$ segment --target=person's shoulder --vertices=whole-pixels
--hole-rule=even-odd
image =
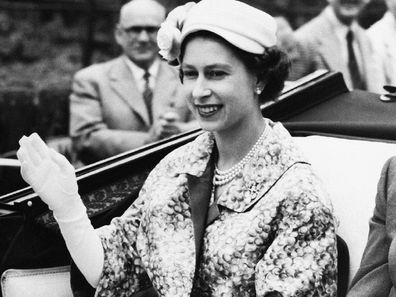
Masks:
[[[396,156],[392,156],[386,160],[382,167],[381,174],[378,182],[377,189],[376,202],[376,206],[379,210],[391,204],[385,202],[389,200],[395,201],[390,205],[395,205],[396,199]]]
[[[380,39],[386,38],[388,37],[389,39],[389,36],[386,36],[385,31],[386,33],[389,29],[384,18],[384,17],[379,20],[371,25],[366,31],[368,35],[372,40],[376,42],[377,41]]]
[[[396,156],[391,156],[393,157],[388,158],[386,162],[384,163],[383,167],[383,171],[384,171],[389,175],[387,176],[392,175],[394,177],[396,177]]]
[[[178,79],[179,77],[179,73],[178,68],[170,65],[164,60],[160,60],[160,69],[163,74],[175,79]]]
[[[375,33],[373,32],[381,32],[379,31],[382,27],[383,23],[382,24],[382,19],[379,20],[374,23],[369,27],[368,27],[366,31],[369,33],[371,32]]]
[[[90,78],[99,77],[108,72],[115,65],[121,62],[121,57],[117,57],[108,61],[97,63],[95,63],[84,68],[83,68],[76,72],[75,77],[75,79],[83,79]]]
[[[324,13],[320,13],[320,14],[301,26],[295,31],[295,36],[297,40],[302,41],[310,40],[314,40],[318,38],[323,37],[323,31],[328,29],[327,28],[326,21],[326,17]]]
[[[393,156],[389,158],[388,161],[396,170],[396,156]]]
[[[315,208],[320,208],[325,209],[331,213],[334,209],[331,199],[329,191],[324,182],[318,175],[312,167],[311,164],[303,163],[297,163],[292,167],[289,176],[291,182],[287,183],[290,187],[288,191],[290,195],[289,199],[297,204],[301,203],[305,205],[315,205]]]
[[[368,33],[367,29],[365,29],[359,25],[357,25],[354,30],[354,33],[358,42],[360,47],[365,47],[371,52],[374,50],[376,41],[372,39]],[[369,58],[372,59],[372,57]]]
[[[197,175],[206,168],[206,165],[210,157],[214,142],[212,134],[208,132],[204,132],[192,141],[186,144],[179,147],[171,152],[163,158],[157,166],[160,168],[166,166],[168,173],[188,173]]]
[[[189,155],[190,154],[194,154],[199,159],[198,155],[202,155],[207,156],[206,152],[202,151],[206,151],[210,148],[211,149],[213,145],[213,135],[210,135],[212,134],[208,132],[204,132],[198,136],[193,141],[189,142],[188,143],[177,148],[168,154],[164,159],[167,160],[177,159],[181,157],[182,156],[184,157]]]

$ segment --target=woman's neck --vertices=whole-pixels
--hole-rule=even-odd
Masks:
[[[262,134],[266,125],[264,118],[261,117],[259,120],[252,123],[246,127],[240,126],[227,132],[219,132],[215,133],[216,144],[218,151],[218,156],[217,165],[220,170],[226,170],[230,168],[237,163],[242,160],[254,145]]]

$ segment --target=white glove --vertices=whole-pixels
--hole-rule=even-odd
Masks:
[[[104,254],[100,239],[98,235],[93,228],[89,219],[86,213],[86,209],[80,198],[74,168],[64,156],[49,148],[37,134],[33,133],[30,137],[23,136],[20,140],[20,148],[17,153],[18,158],[21,163],[21,174],[23,178],[34,190],[53,212],[64,238],[69,251],[74,261],[89,283],[94,287],[96,287],[102,272],[104,260]]]
[[[20,147],[17,152],[17,156],[21,163],[21,174],[23,178],[34,190],[53,212],[58,219],[67,220],[72,219],[77,215],[81,215],[81,211],[86,211],[78,193],[78,188],[74,168],[65,157],[47,146],[37,133],[34,133],[28,137],[24,136],[19,141]]]

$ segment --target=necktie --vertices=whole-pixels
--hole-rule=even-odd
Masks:
[[[150,87],[149,82],[150,73],[147,71],[146,71],[143,77],[145,81],[143,95],[144,101],[145,101],[149,116],[149,120],[151,124],[152,122],[152,101],[153,93]]]
[[[352,84],[354,89],[365,89],[365,83],[361,76],[358,65],[357,61],[353,47],[353,40],[354,38],[353,33],[350,29],[346,35],[348,54],[348,66],[351,78]]]

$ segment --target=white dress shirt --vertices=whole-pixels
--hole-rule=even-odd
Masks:
[[[141,93],[143,93],[145,88],[145,83],[144,75],[146,71],[143,69],[139,67],[128,58],[125,56],[126,63],[128,67],[131,71],[136,81],[137,87]],[[160,64],[160,60],[159,59],[155,59],[155,60],[148,70],[150,74],[149,79],[149,85],[152,91],[155,87],[156,78],[158,74]]]

